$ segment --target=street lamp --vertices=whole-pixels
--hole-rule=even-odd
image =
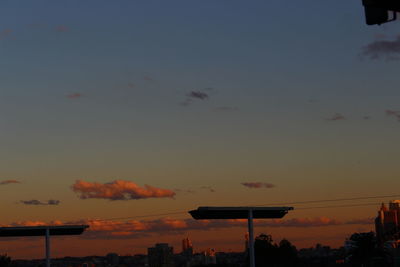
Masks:
[[[275,219],[284,217],[288,212],[288,211],[293,210],[293,207],[200,207],[195,210],[188,211],[195,220],[218,219],[248,219],[249,245],[250,267],[255,267],[254,240],[254,230],[253,219]]]

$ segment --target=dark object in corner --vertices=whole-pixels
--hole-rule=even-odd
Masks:
[[[392,21],[396,20],[397,16],[396,17],[396,12],[400,12],[400,0],[363,0],[363,3],[365,12],[365,16],[367,25],[378,25]],[[392,18],[389,17],[389,13],[393,13]]]

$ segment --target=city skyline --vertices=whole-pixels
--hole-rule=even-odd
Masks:
[[[199,206],[248,206],[336,199],[348,199],[372,196],[393,196],[379,199],[363,199],[334,202],[331,206],[354,205],[360,206],[320,208],[328,203],[292,204],[296,208],[281,221],[256,222],[255,234],[268,233],[279,239],[287,238],[298,247],[308,247],[317,243],[339,247],[350,233],[374,230],[374,218],[378,203],[400,198],[394,196],[400,184],[398,167],[400,118],[397,66],[400,54],[397,22],[376,26],[366,26],[362,1],[340,1],[325,3],[315,0],[297,1],[255,1],[251,3],[235,0],[189,2],[180,0],[139,2],[124,0],[113,3],[105,0],[29,1],[0,2],[0,135],[1,139],[0,164],[0,226],[76,223],[88,223],[92,229],[79,238],[54,238],[54,256],[107,254],[111,245],[122,254],[130,250],[143,252],[154,244],[154,238],[178,248],[182,235],[197,240],[200,248],[213,247],[217,250],[234,251],[243,246],[243,237],[246,232],[246,222],[210,222],[208,226],[192,220],[187,212]],[[16,258],[43,258],[41,240],[0,240],[0,250]]]
[[[196,235],[196,232],[212,231],[221,240],[221,231],[226,232],[231,236],[226,236],[224,244],[229,246],[226,252],[243,252],[243,241],[248,242],[248,233],[244,230],[243,240],[239,241],[237,230],[234,236],[229,229],[241,229],[246,230],[247,219],[208,220],[195,221],[191,219],[179,220],[168,218],[150,220],[130,220],[117,222],[104,220],[95,220],[68,222],[66,224],[87,224],[90,232],[85,232],[84,236],[74,237],[52,237],[56,242],[55,254],[57,258],[72,255],[83,257],[89,255],[80,247],[75,247],[76,242],[85,243],[94,239],[98,240],[107,239],[107,245],[102,247],[104,253],[110,253],[111,244],[117,245],[120,255],[144,254],[147,249],[141,244],[138,249],[133,251],[131,246],[126,247],[125,239],[136,238],[132,235],[138,234],[140,238],[148,235],[148,242],[163,244],[173,243],[173,247],[181,241],[182,251],[176,252],[179,254],[190,248],[191,253],[202,253],[210,249],[210,245],[218,243],[208,238],[205,242],[199,242],[199,248],[194,250],[189,235],[203,237],[202,235]],[[282,219],[255,219],[254,223],[257,235],[266,234],[273,234],[280,239],[274,240],[277,244],[282,240],[287,238],[279,233],[288,228],[310,230],[315,233],[318,228],[332,227],[336,230],[338,226],[354,225],[361,226],[369,225],[375,221],[375,226],[379,239],[380,227],[378,223],[382,221],[381,209],[385,209],[383,202],[378,212],[378,217],[374,218],[360,219],[344,222],[325,217],[312,219],[304,218],[298,218],[286,220]],[[15,237],[2,237],[7,244],[17,244],[24,240],[25,246],[24,255],[19,259],[29,259],[33,257],[27,255],[27,248],[31,248],[37,253],[38,244],[43,238],[27,237],[23,238]],[[26,222],[7,226],[26,226],[65,225],[60,220],[51,222]],[[352,233],[344,232],[335,234],[339,243],[332,245],[340,248],[345,244],[347,239]],[[298,248],[308,248],[318,244],[329,245],[323,236],[320,241],[315,244],[310,243],[311,239],[307,239],[309,245]],[[386,221],[391,232],[393,228],[392,215],[387,215],[390,221]],[[398,205],[399,200],[389,202],[392,211],[392,205]],[[216,252],[225,252],[224,248],[216,246],[211,247],[217,247]],[[366,228],[357,228],[359,232],[373,230]],[[330,202],[344,201],[343,199],[324,200]],[[8,247],[9,251],[19,251],[19,247],[13,248]],[[180,241],[182,233],[186,233],[187,237]],[[74,249],[79,249],[79,255],[74,254]],[[101,251],[93,255],[102,256]],[[338,239],[343,235],[347,237],[342,240]],[[115,242],[111,243],[109,239],[114,239]],[[298,243],[294,237],[294,244]],[[351,207],[358,205],[347,205]],[[38,259],[43,258],[39,255]],[[368,197],[368,199],[377,197]]]

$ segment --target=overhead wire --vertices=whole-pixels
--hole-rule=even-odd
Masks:
[[[311,204],[324,203],[331,202],[354,201],[372,199],[380,199],[389,198],[400,197],[400,194],[394,194],[390,195],[368,196],[363,197],[347,198],[326,199],[318,200],[297,201],[291,202],[282,202],[272,203],[257,205],[248,205],[253,206],[259,207],[260,206],[279,205],[306,204]],[[174,211],[163,213],[140,215],[125,217],[120,217],[97,219],[92,220],[99,221],[125,220],[134,219],[156,217],[174,215],[182,214],[186,214],[189,212],[185,210],[186,211]],[[362,204],[355,204],[333,205],[317,206],[307,207],[303,207],[295,208],[295,210],[307,210],[316,209],[339,208],[357,207],[364,206],[375,206],[381,203],[364,203]]]
[[[376,206],[380,204],[381,203],[365,203],[363,204],[358,204],[340,205],[328,206],[324,206],[308,207],[296,208],[296,210],[302,210],[317,209],[334,208],[343,208],[352,207],[369,206]]]
[[[257,206],[278,205],[283,205],[302,204],[309,204],[316,203],[333,202],[348,201],[361,200],[372,199],[387,198],[400,197],[399,193],[394,195],[390,195],[370,196],[363,197],[349,198],[340,198],[334,199],[314,200],[303,201],[289,202],[271,203],[259,205],[254,205]]]
[[[175,212],[163,213],[155,214],[141,215],[135,216],[114,218],[98,219],[99,220],[105,221],[108,220],[122,220],[126,219],[141,218],[151,217],[166,216],[170,215],[183,214],[188,212],[186,211],[178,211],[180,212]]]

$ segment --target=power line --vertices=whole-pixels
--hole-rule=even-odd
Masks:
[[[374,199],[385,198],[389,198],[400,197],[399,193],[395,195],[391,195],[375,196],[358,197],[354,198],[345,198],[333,199],[313,200],[303,201],[291,202],[271,203],[259,205],[255,205],[255,206],[259,206],[278,205],[283,205],[302,204],[307,204],[318,203],[331,202],[350,201],[359,200]]]
[[[340,208],[351,207],[368,206],[376,206],[380,204],[378,203],[365,203],[363,204],[355,204],[343,205],[327,206],[323,206],[309,207],[297,208],[294,210],[301,210],[316,209],[333,208]]]
[[[156,214],[152,214],[135,216],[127,217],[112,218],[98,219],[91,219],[94,221],[103,221],[122,220],[133,219],[151,217],[164,216],[168,215],[185,214],[188,212],[186,211],[182,211],[180,212],[175,212]],[[381,203],[365,203],[363,204],[356,204],[342,205],[322,206],[307,207],[297,208],[294,210],[307,210],[317,209],[338,208],[358,207],[363,206],[376,206],[380,204]],[[114,223],[116,222],[112,223],[116,225],[121,225],[128,224],[128,222],[122,222]]]
[[[369,196],[362,197],[350,198],[325,199],[319,200],[310,200],[304,201],[288,202],[272,203],[260,205],[250,205],[253,206],[260,206],[281,205],[304,204],[310,204],[332,202],[351,201],[371,199],[387,198],[391,198],[400,197],[400,194],[395,194],[391,195]],[[124,220],[130,219],[145,218],[163,216],[182,214],[187,214],[187,211],[170,211],[172,212],[163,213],[140,215],[125,217],[108,218],[100,219],[92,219],[94,220],[101,221]],[[305,207],[295,208],[295,210],[306,210],[314,209],[337,208],[341,208],[363,206],[367,206],[378,205],[381,203],[365,203],[363,204],[353,204],[343,205],[325,206]]]
[[[152,214],[135,216],[127,217],[112,218],[98,219],[94,219],[92,220],[98,221],[102,221],[123,220],[130,219],[145,218],[172,215],[181,214],[185,214],[188,212],[186,211],[182,211],[180,212],[176,212],[157,214]],[[381,203],[366,203],[362,204],[355,204],[343,205],[323,206],[305,207],[299,208],[294,209],[296,210],[308,210],[317,209],[338,208],[356,207],[365,206],[376,206],[380,204]],[[125,224],[123,223],[121,222],[121,224]]]
[[[281,205],[304,204],[310,204],[332,202],[351,201],[371,199],[387,198],[391,198],[400,197],[400,194],[395,194],[391,195],[369,196],[362,197],[346,198],[323,199],[317,200],[312,200],[289,202],[284,202],[272,203],[260,205],[252,205],[255,206],[270,206]],[[132,219],[145,218],[164,216],[182,214],[187,214],[187,211],[171,211],[171,212],[151,214],[131,216],[127,217],[106,218],[102,219],[95,219],[93,220],[101,221],[124,220]],[[365,206],[369,206],[378,205],[381,203],[366,203],[364,204],[354,204],[342,205],[328,206],[306,207],[297,208],[294,210],[305,210],[318,209],[341,208],[358,207]]]
[[[181,212],[176,212],[157,214],[153,214],[134,216],[126,217],[112,218],[98,219],[94,219],[92,220],[101,221],[124,220],[129,219],[145,218],[163,216],[181,214],[186,214],[187,212],[188,211],[183,211]],[[376,206],[380,204],[381,203],[366,203],[362,204],[355,204],[343,205],[323,206],[305,207],[299,208],[294,209],[296,210],[305,210],[316,209],[337,208],[357,207],[364,206]]]
[[[126,217],[113,218],[99,219],[95,219],[98,220],[104,221],[111,220],[120,220],[129,219],[140,218],[153,217],[162,216],[173,215],[187,213],[187,211],[181,211],[177,212],[172,212],[166,213],[154,214],[142,215]]]
[[[304,201],[290,202],[272,203],[261,205],[253,205],[256,206],[280,205],[299,204],[307,204],[320,203],[329,202],[352,201],[357,200],[374,199],[383,198],[396,197],[400,197],[400,195],[391,195],[371,196],[352,198],[327,199],[319,200],[312,200]],[[152,217],[172,215],[181,214],[187,213],[187,211],[180,211],[176,212],[171,212],[159,214],[154,214],[142,215],[126,217],[115,218],[97,219],[102,221],[113,220],[119,220],[128,219],[141,218]],[[380,205],[375,203],[369,203],[365,204],[352,204],[346,205],[326,206],[310,207],[296,208],[296,210],[314,209],[331,208],[339,208],[350,207],[363,206]]]

